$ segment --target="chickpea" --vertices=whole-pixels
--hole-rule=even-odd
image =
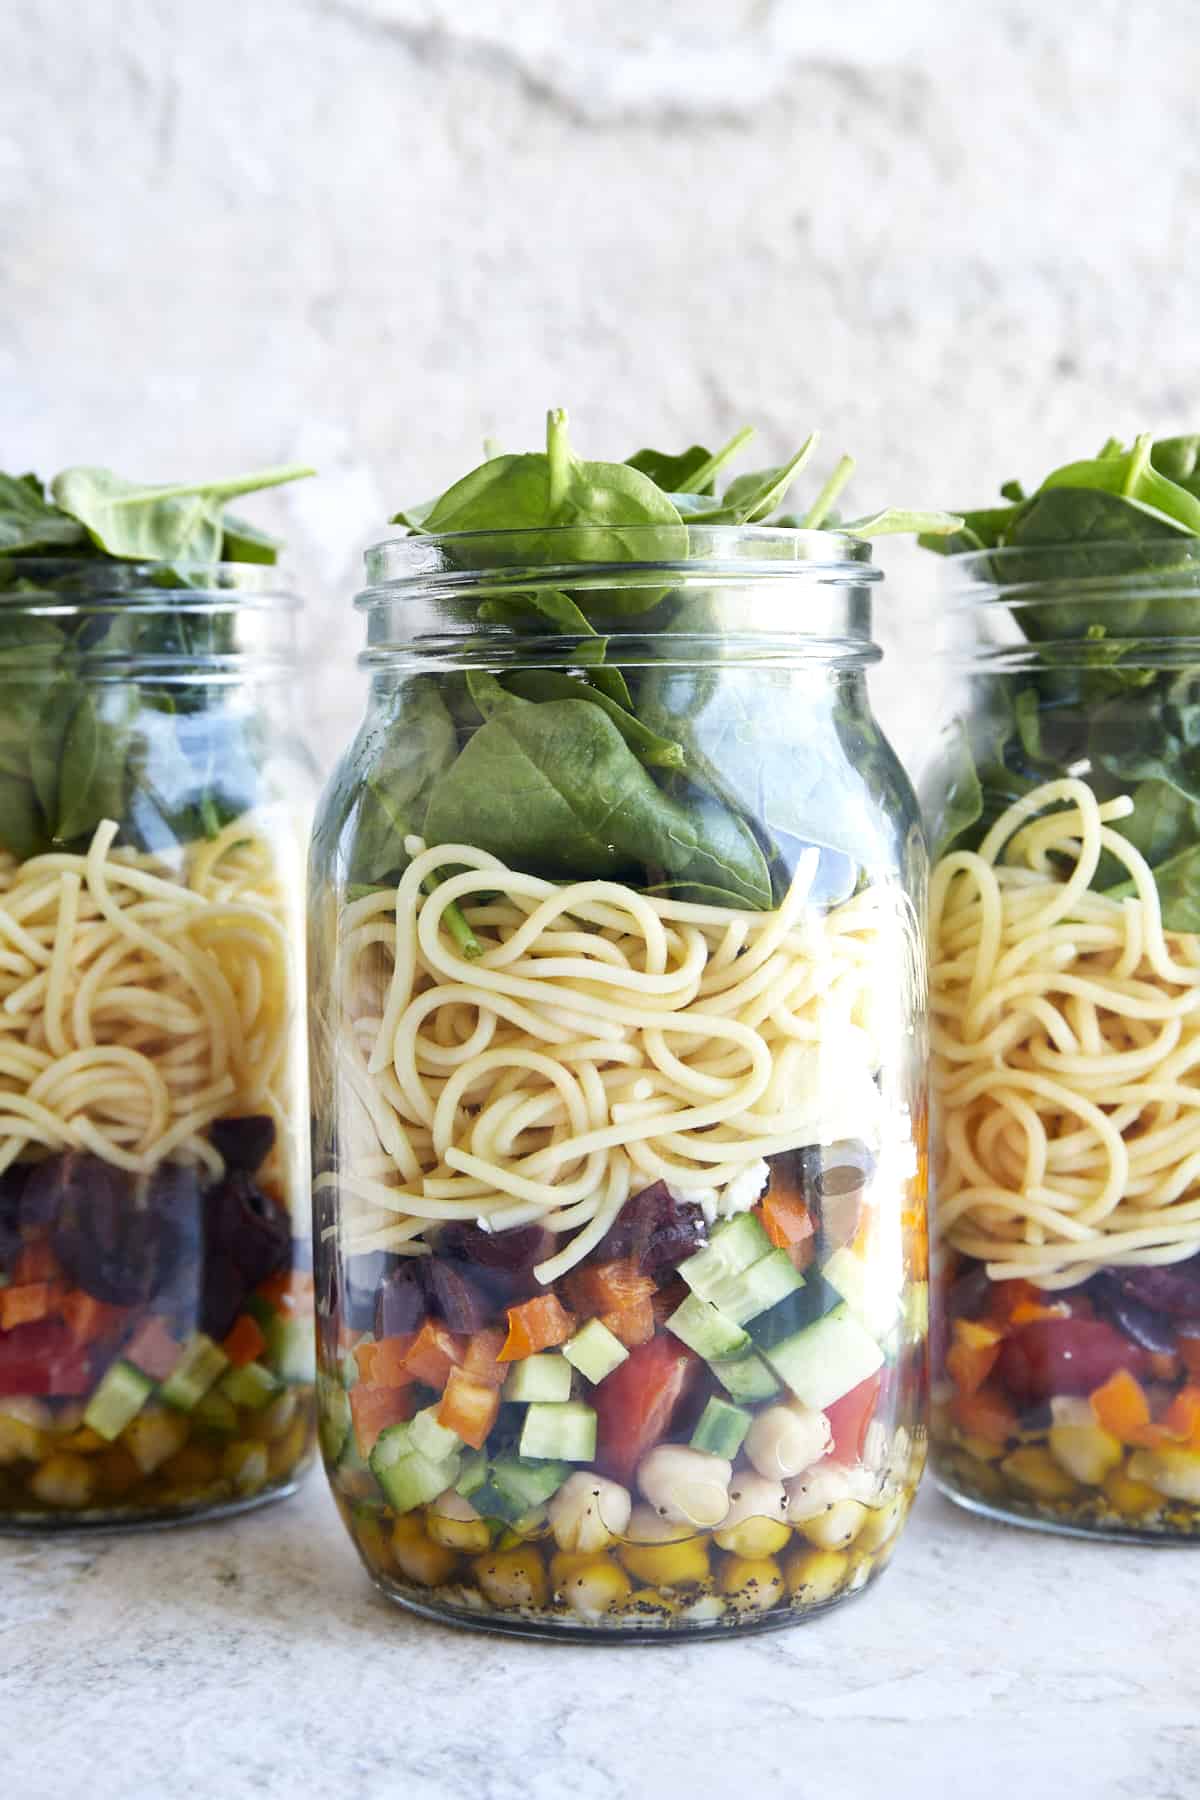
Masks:
[[[849,1560],[843,1552],[805,1548],[794,1552],[788,1559],[784,1570],[790,1595],[807,1605],[816,1605],[831,1599],[845,1587],[850,1573]]]
[[[392,1528],[391,1545],[393,1559],[400,1572],[408,1579],[421,1586],[436,1587],[446,1581],[459,1565],[455,1551],[436,1543],[425,1533],[420,1517],[414,1513],[397,1518]]]
[[[834,1463],[821,1463],[796,1476],[785,1484],[789,1502],[789,1516],[794,1524],[803,1524],[842,1500],[866,1501],[874,1497],[877,1484],[869,1472]]]
[[[426,1509],[426,1527],[429,1537],[436,1543],[452,1549],[473,1554],[488,1550],[491,1540],[489,1528],[469,1501],[450,1487]]]
[[[632,1592],[632,1583],[623,1569],[603,1554],[579,1558],[555,1585],[556,1598],[561,1595],[582,1618],[594,1620],[619,1609],[626,1603]]]
[[[757,1472],[767,1478],[777,1480],[793,1477],[823,1456],[830,1447],[831,1437],[828,1419],[824,1414],[798,1402],[772,1405],[757,1415],[745,1439],[746,1454]]]
[[[635,1579],[647,1585],[668,1587],[695,1586],[707,1581],[709,1574],[707,1539],[683,1524],[666,1520],[649,1506],[639,1506],[632,1512],[626,1538],[619,1551],[621,1562]]]
[[[548,1508],[549,1523],[560,1551],[590,1553],[601,1551],[626,1530],[632,1512],[632,1497],[625,1488],[607,1478],[584,1471],[575,1471],[563,1484],[550,1501]]]
[[[500,1608],[540,1608],[546,1605],[548,1588],[546,1572],[539,1552],[532,1545],[477,1557],[473,1565],[478,1585],[488,1601]]]
[[[734,1476],[730,1492],[730,1508],[714,1538],[720,1548],[746,1558],[770,1557],[783,1548],[791,1534],[787,1522],[787,1496],[782,1483],[754,1473],[743,1472]]]
[[[867,1520],[867,1508],[858,1500],[848,1498],[836,1502],[817,1515],[805,1521],[801,1528],[808,1541],[818,1548],[830,1550],[846,1549],[856,1538]]]
[[[770,1558],[748,1558],[733,1556],[725,1560],[720,1572],[719,1586],[729,1605],[737,1612],[744,1615],[771,1610],[782,1598],[784,1593],[784,1578],[778,1563]]]
[[[646,1499],[662,1519],[703,1528],[720,1525],[728,1510],[732,1466],[727,1460],[685,1446],[659,1445],[644,1458],[638,1470],[638,1486]]]

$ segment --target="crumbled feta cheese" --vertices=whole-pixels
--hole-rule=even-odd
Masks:
[[[770,1170],[765,1160],[760,1159],[749,1165],[727,1185],[720,1195],[719,1208],[721,1215],[726,1217],[751,1209],[766,1187],[770,1176]]]

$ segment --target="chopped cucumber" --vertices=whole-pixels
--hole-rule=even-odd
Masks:
[[[272,1367],[281,1380],[289,1384],[307,1384],[315,1379],[315,1332],[313,1320],[308,1315],[293,1315],[276,1312],[266,1328],[267,1351]]]
[[[262,1408],[281,1390],[282,1382],[261,1363],[252,1362],[227,1371],[218,1384],[218,1391],[229,1399],[236,1407],[254,1410]]]
[[[483,1488],[488,1479],[488,1458],[483,1450],[472,1450],[464,1456],[460,1474],[455,1486],[456,1491],[465,1498],[469,1498]]]
[[[596,1453],[597,1415],[592,1408],[582,1403],[569,1401],[561,1403],[533,1403],[528,1408],[519,1446],[521,1457],[559,1460],[569,1462],[590,1462]]]
[[[819,1275],[810,1275],[803,1286],[786,1295],[773,1306],[750,1322],[748,1329],[750,1337],[764,1355],[770,1347],[794,1336],[822,1316],[835,1309],[842,1302],[839,1293]]]
[[[92,1395],[83,1416],[83,1423],[108,1441],[114,1440],[137,1415],[153,1390],[153,1383],[131,1363],[119,1360],[110,1367]]]
[[[794,1267],[783,1249],[776,1249],[745,1269],[714,1278],[705,1297],[727,1317],[741,1326],[805,1287],[804,1279]]]
[[[752,1348],[739,1356],[713,1360],[710,1365],[718,1380],[735,1401],[754,1403],[769,1399],[779,1391],[780,1384],[762,1357]]]
[[[802,1331],[763,1351],[773,1370],[800,1402],[821,1411],[880,1369],[885,1359],[878,1345],[843,1303]]]
[[[598,1318],[594,1318],[563,1346],[562,1356],[593,1384],[599,1384],[628,1358],[629,1352],[617,1337]]]
[[[531,1355],[513,1364],[506,1378],[502,1392],[503,1401],[511,1403],[562,1402],[570,1399],[572,1375],[571,1366],[559,1353]]]
[[[667,1328],[697,1354],[710,1361],[737,1356],[745,1351],[750,1341],[745,1331],[706,1300],[692,1293],[666,1321]]]
[[[339,1383],[326,1376],[318,1377],[319,1438],[323,1454],[329,1464],[336,1464],[345,1452],[348,1439],[352,1439],[352,1415],[348,1394]]]
[[[728,1277],[748,1268],[771,1252],[772,1246],[758,1218],[746,1211],[725,1222],[714,1231],[707,1247],[682,1263],[678,1271],[695,1294],[705,1299],[714,1299],[712,1290]]]
[[[432,1461],[414,1449],[395,1455],[395,1445],[389,1446],[384,1442],[392,1433],[386,1430],[377,1442],[370,1459],[371,1470],[393,1509],[399,1513],[405,1513],[436,1498],[456,1481],[460,1468],[460,1459],[456,1456],[440,1461]]]
[[[348,1350],[341,1359],[338,1367],[341,1384],[345,1390],[352,1389],[360,1377],[356,1356],[356,1349],[362,1345],[374,1342],[373,1338],[368,1335],[359,1341],[354,1350]]]
[[[185,1345],[180,1360],[171,1374],[158,1390],[160,1398],[181,1411],[191,1412],[199,1400],[216,1382],[228,1365],[228,1360],[213,1340],[203,1333],[196,1333]]]
[[[511,1516],[516,1518],[548,1501],[572,1472],[567,1463],[544,1460],[528,1462],[514,1454],[503,1454],[491,1462],[489,1483],[516,1509]],[[477,1510],[484,1510],[477,1503]]]
[[[407,1432],[411,1448],[431,1461],[443,1461],[461,1450],[463,1441],[455,1431],[440,1424],[437,1419],[437,1406],[431,1406],[415,1414],[411,1421],[399,1428]]]
[[[214,1387],[195,1404],[192,1415],[196,1423],[211,1431],[226,1435],[233,1435],[238,1429],[237,1409],[234,1401]]]
[[[731,1461],[735,1458],[751,1426],[753,1415],[745,1409],[713,1396],[708,1401],[690,1439],[691,1447]]]
[[[896,1324],[900,1311],[898,1289],[899,1283],[880,1278],[868,1263],[846,1245],[834,1251],[823,1266],[822,1275],[848,1305],[851,1311],[877,1340],[885,1339]]]

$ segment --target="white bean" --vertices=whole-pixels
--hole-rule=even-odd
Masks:
[[[828,1420],[824,1414],[797,1402],[769,1406],[754,1419],[745,1441],[746,1453],[757,1472],[765,1478],[777,1480],[794,1476],[818,1460],[829,1449],[832,1440]]]
[[[685,1446],[661,1444],[644,1458],[638,1470],[638,1485],[643,1495],[663,1519],[703,1527],[719,1525],[728,1511],[732,1467],[729,1461]]]
[[[719,1547],[743,1557],[770,1557],[783,1548],[790,1536],[787,1520],[787,1497],[782,1483],[751,1472],[741,1471],[734,1476],[730,1492],[730,1508],[715,1535],[715,1541]]]
[[[793,1523],[802,1523],[817,1516],[843,1500],[864,1500],[870,1498],[876,1488],[876,1479],[867,1471],[833,1463],[820,1463],[785,1483],[789,1505],[789,1517]]]
[[[602,1476],[583,1470],[571,1474],[548,1503],[549,1520],[558,1548],[566,1552],[591,1553],[603,1550],[615,1537],[623,1534],[629,1522],[633,1499],[625,1488]]]

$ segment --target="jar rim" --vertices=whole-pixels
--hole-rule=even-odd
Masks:
[[[0,611],[69,609],[92,602],[118,601],[121,605],[148,607],[167,605],[177,610],[248,609],[292,612],[302,604],[288,578],[287,571],[276,564],[165,559],[131,560],[106,557],[55,556],[0,553]],[[9,581],[45,582],[45,590],[13,592]]]
[[[665,572],[731,572],[780,576],[799,567],[813,570],[831,580],[880,581],[883,572],[873,561],[870,541],[842,531],[766,525],[691,525],[686,518],[679,524],[600,525],[591,524],[429,534],[395,534],[370,543],[363,554],[370,587],[416,585],[432,577],[467,579],[503,568],[508,576],[523,568],[543,582],[559,571],[656,569]],[[522,547],[537,544],[543,554],[523,560]],[[592,556],[577,552],[594,547]],[[569,547],[576,553],[555,555]]]
[[[1076,540],[1026,545],[1017,544],[952,552],[941,559],[950,588],[966,598],[1001,599],[1013,590],[1034,587],[1049,581],[1094,582],[1102,584],[1139,578],[1161,582],[1176,574],[1192,582],[1200,565],[1200,538],[1181,533],[1148,538]]]

